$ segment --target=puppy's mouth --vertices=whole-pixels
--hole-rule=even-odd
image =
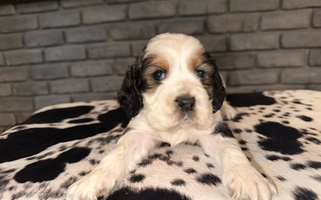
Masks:
[[[181,112],[181,117],[180,124],[194,124],[195,122],[195,117],[194,112]]]

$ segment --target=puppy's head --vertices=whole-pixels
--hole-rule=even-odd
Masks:
[[[176,126],[186,125],[192,125],[198,128],[205,127],[213,118],[213,113],[220,109],[225,97],[225,90],[216,65],[213,58],[205,51],[203,46],[196,38],[182,34],[175,34],[165,33],[152,38],[133,64],[128,70],[121,89],[118,94],[118,100],[120,104],[125,110],[130,118],[135,117],[140,111],[144,115],[151,125],[160,130],[172,129]]]

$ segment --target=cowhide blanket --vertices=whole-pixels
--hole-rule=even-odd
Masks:
[[[124,113],[118,106],[115,101],[99,101],[63,104],[47,107],[40,110],[23,123],[14,127],[0,135],[0,200],[21,199],[44,199],[65,199],[66,190],[72,183],[92,170],[108,152],[114,148],[117,141],[122,134],[128,122]],[[281,91],[247,94],[239,94],[229,95],[227,99],[238,110],[238,115],[232,120],[228,122],[243,151],[257,169],[277,187],[279,193],[272,198],[278,200],[312,200],[321,199],[321,92],[301,90]],[[115,200],[145,200],[150,199],[157,200],[164,199],[168,200],[189,199],[193,200],[230,199],[226,189],[221,183],[221,170],[215,161],[205,155],[198,145],[184,144],[172,148],[164,144],[152,152],[139,166],[137,170],[129,175],[123,182],[110,196],[102,199]]]

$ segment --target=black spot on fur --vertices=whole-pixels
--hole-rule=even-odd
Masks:
[[[68,123],[75,124],[85,123],[94,121],[94,119],[88,118],[84,118],[82,119],[78,119],[69,121]]]
[[[215,175],[211,173],[206,173],[202,174],[196,178],[197,181],[203,184],[212,185],[216,186],[217,185],[221,183],[221,179]]]
[[[276,114],[271,113],[271,114],[264,115],[263,117],[268,118],[270,118],[274,116]]]
[[[123,129],[125,127],[126,127],[129,121],[129,120],[125,112],[122,108],[118,108],[114,110],[111,110],[108,112],[104,114],[99,115],[98,118],[100,121],[104,123],[108,126],[115,126],[115,121],[111,119],[118,119],[116,120],[118,123],[116,125],[119,123],[119,120],[122,124]]]
[[[291,127],[285,126],[279,123],[273,122],[267,122],[256,125],[255,128],[256,132],[263,135],[268,138],[261,138],[259,142],[258,142],[261,148],[265,150],[279,152],[283,154],[292,155],[299,154],[303,152],[302,146],[304,146],[296,139],[298,139],[303,136],[302,135],[298,130]]]
[[[223,122],[221,123],[220,123],[215,127],[214,134],[220,134],[224,137],[234,137],[234,134],[233,136],[232,132],[228,126],[227,123]]]
[[[309,167],[316,169],[320,169],[321,167],[321,162],[317,161],[308,161],[307,164]]]
[[[301,170],[305,169],[307,167],[305,165],[298,163],[294,163],[290,165],[291,168],[298,171]]]
[[[231,94],[227,95],[227,101],[230,102],[231,105],[237,107],[247,107],[259,105],[271,105],[277,102],[273,99],[275,98],[268,97],[264,95],[261,93],[250,93],[248,94]]]
[[[129,181],[133,183],[141,182],[145,179],[145,175],[141,174],[135,174],[133,175],[129,178]]]
[[[95,107],[92,106],[79,106],[75,107],[63,108],[58,108],[50,110],[49,110],[35,114],[24,122],[23,123],[23,124],[27,124],[42,123],[40,124],[49,123],[54,123],[63,121],[64,119],[75,118],[88,113]]]
[[[59,174],[63,172],[67,163],[74,163],[79,161],[89,155],[90,151],[90,149],[86,148],[74,148],[70,150],[62,153],[57,157],[53,159],[49,159],[40,161],[30,164],[26,166],[21,170],[15,174],[14,178],[15,180],[16,181],[20,183],[24,183],[28,181],[33,182],[39,182],[52,180],[59,176]]]
[[[269,155],[265,156],[268,160],[275,161],[279,160],[282,158],[280,156],[274,155]]]
[[[321,175],[315,175],[310,177],[314,178],[313,179],[321,183]]]
[[[192,199],[178,192],[178,191],[166,189],[154,188],[146,188],[142,190],[133,191],[133,190],[127,187],[116,191],[107,197],[106,200],[150,200],[154,199],[175,200],[190,200]]]
[[[186,172],[188,174],[193,174],[198,172],[194,169],[192,168],[188,168],[183,171]]]
[[[199,156],[195,156],[197,155],[193,156],[192,160],[193,159],[196,163],[197,162],[200,160]]]
[[[182,186],[186,185],[186,182],[182,179],[176,179],[172,181],[171,180],[171,184],[174,186]]]
[[[300,115],[296,117],[304,121],[309,122],[313,121],[313,119],[307,116],[303,115]]]
[[[287,180],[282,176],[277,176],[276,178],[282,182],[285,182]]]
[[[312,190],[301,187],[296,187],[293,191],[293,196],[295,200],[315,200],[319,199],[317,194],[314,192]]]
[[[208,163],[206,164],[208,168],[214,168],[214,165],[210,163]]]
[[[306,140],[307,140],[314,143],[318,145],[321,144],[321,141],[318,139],[314,137],[307,137]]]
[[[108,132],[119,124],[124,124],[127,120],[126,115],[122,109],[116,109],[108,112],[100,116],[101,123],[98,123],[86,125],[80,125],[63,129],[57,128],[34,128],[26,129],[16,132],[12,133],[5,139],[0,139],[0,163],[14,160],[34,155],[48,148],[49,147],[59,143],[64,142],[90,137],[96,135],[100,133]]]
[[[277,155],[268,155],[265,157],[269,160],[274,161],[280,160],[287,161],[291,161],[292,159],[288,157],[284,156],[285,157],[281,157]]]
[[[241,129],[233,129],[233,132],[237,134],[239,134],[243,132],[243,130]]]

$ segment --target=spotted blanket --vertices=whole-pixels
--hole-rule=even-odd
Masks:
[[[65,199],[66,190],[75,181],[89,172],[114,148],[117,141],[123,134],[128,121],[124,112],[120,109],[115,101],[108,100],[55,105],[41,109],[23,123],[14,127],[0,135],[0,200],[7,200],[14,199],[29,200]],[[289,90],[258,93],[229,95],[227,99],[238,111],[237,116],[228,122],[243,151],[254,166],[277,187],[279,193],[272,198],[276,200],[312,200],[321,199],[321,92],[302,90]],[[231,199],[221,181],[221,169],[215,161],[205,155],[199,146],[191,144],[182,144],[172,148],[164,142],[160,147],[151,152],[148,157],[139,164],[137,170],[129,174],[110,196],[101,198],[107,200],[145,200],[149,199],[186,200]]]

